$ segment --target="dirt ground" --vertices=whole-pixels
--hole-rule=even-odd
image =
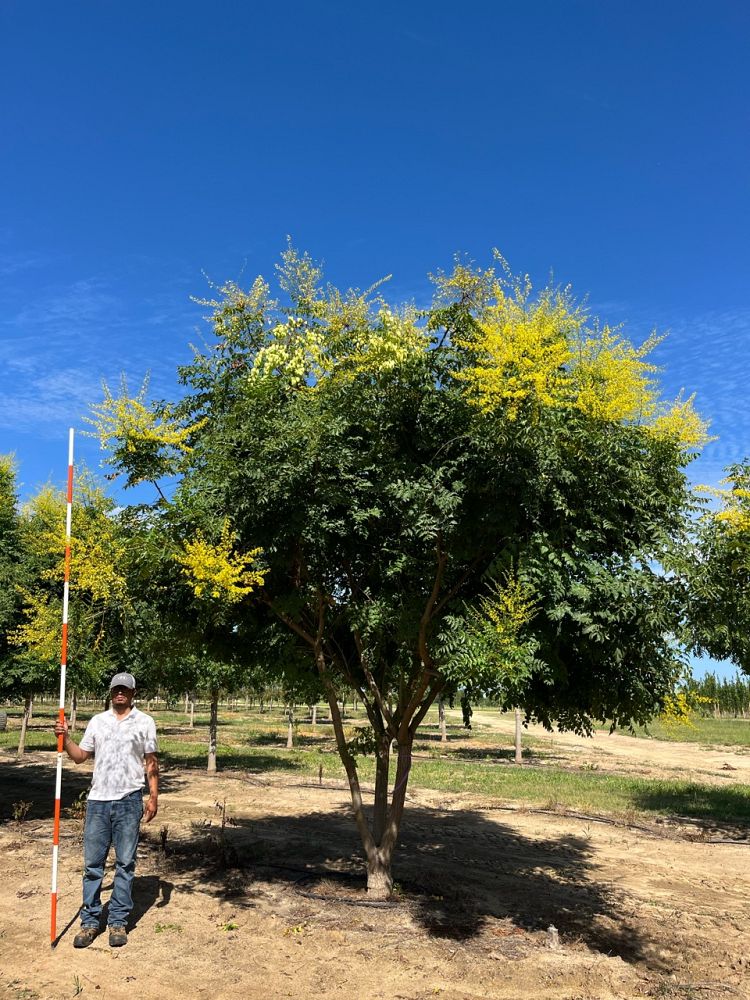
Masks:
[[[286,775],[224,772],[214,779],[199,772],[169,771],[164,775],[159,815],[142,837],[129,942],[124,949],[110,949],[104,934],[85,952],[71,947],[80,897],[81,818],[65,819],[61,840],[57,947],[49,947],[50,800],[55,755],[34,752],[20,765],[7,750],[0,757],[0,995],[18,1000],[196,998],[324,997],[466,1000],[477,998],[550,998],[572,1000],[642,997],[750,997],[750,841],[746,830],[707,829],[695,824],[600,822],[583,817],[525,809],[471,796],[424,791],[411,792],[395,870],[400,892],[393,906],[369,906],[362,893],[360,855],[344,782],[319,782]],[[560,761],[596,760],[598,767],[735,783],[750,779],[750,756],[729,750],[601,736],[587,742],[568,735],[554,738]],[[75,799],[88,783],[87,770],[68,764],[64,779],[64,807],[76,814]],[[13,802],[33,803],[24,822],[13,821]]]

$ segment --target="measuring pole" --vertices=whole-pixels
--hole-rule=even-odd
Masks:
[[[69,431],[69,453],[68,458],[66,532],[64,570],[60,682],[60,693],[58,719],[61,724],[65,719],[65,694],[67,659],[68,615],[72,510],[73,482],[73,453],[74,431],[71,427]],[[56,942],[57,879],[60,821],[62,768],[64,737],[59,735],[57,745],[57,764],[54,813],[51,892],[51,945]]]

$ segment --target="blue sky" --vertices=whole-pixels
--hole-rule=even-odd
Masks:
[[[658,351],[666,395],[692,391],[719,438],[691,469],[695,481],[717,483],[724,465],[750,454],[748,233],[750,229],[750,8],[745,2],[561,2],[392,3],[294,2],[284,5],[229,3],[2,0],[0,24],[0,452],[15,451],[26,496],[44,481],[64,482],[68,425],[80,429],[88,404],[100,398],[100,382],[126,372],[135,387],[149,370],[155,395],[175,393],[174,367],[189,357],[188,343],[201,337],[201,310],[189,300],[208,291],[203,271],[214,281],[269,275],[288,234],[320,260],[335,284],[365,286],[391,273],[390,297],[428,300],[427,272],[449,267],[456,251],[487,264],[492,246],[499,247],[515,270],[571,284],[606,321],[623,322],[636,341],[655,328],[670,335]],[[78,454],[97,466],[95,444],[78,436]]]

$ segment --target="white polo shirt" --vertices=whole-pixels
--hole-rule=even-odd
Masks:
[[[112,709],[91,717],[80,744],[81,749],[94,753],[94,769],[89,799],[97,801],[109,801],[121,799],[144,786],[144,755],[158,751],[156,728],[153,718],[133,707],[128,715],[120,721]]]

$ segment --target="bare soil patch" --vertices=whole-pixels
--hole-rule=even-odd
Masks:
[[[49,901],[54,755],[37,752],[18,765],[10,753],[0,753],[0,995],[23,1000],[87,997],[173,1000],[178,997],[355,997],[461,1000],[480,998],[550,998],[572,1000],[642,997],[750,997],[750,843],[706,843],[695,824],[641,823],[639,828],[511,807],[470,796],[416,790],[411,793],[395,870],[399,888],[394,905],[370,907],[362,888],[360,854],[344,783],[311,781],[278,774],[166,772],[158,819],[145,829],[139,853],[135,907],[128,946],[110,950],[105,934],[84,952],[71,947],[80,897],[81,819],[66,819],[61,840],[57,948],[49,946]],[[63,805],[68,809],[88,783],[87,772],[66,767]],[[676,745],[636,741],[654,753],[654,770],[672,770]],[[699,763],[684,763],[685,773],[704,781],[705,760],[699,748],[689,748]],[[13,802],[32,802],[26,820],[12,820]],[[612,752],[611,767],[629,769],[628,756]]]

